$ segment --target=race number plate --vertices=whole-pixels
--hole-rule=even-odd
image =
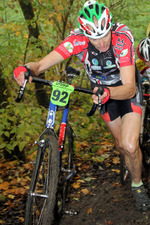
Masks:
[[[66,106],[69,100],[69,98],[70,94],[74,91],[74,87],[71,85],[64,83],[58,82],[60,81],[55,81],[54,83],[53,81],[52,87],[51,102],[56,105],[61,106]]]

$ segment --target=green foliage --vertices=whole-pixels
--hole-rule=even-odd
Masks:
[[[28,104],[24,102],[19,104],[15,102],[12,102],[3,109],[0,109],[0,136],[1,134],[0,141],[0,149],[3,150],[5,149],[7,151],[11,154],[14,150],[17,145],[19,147],[19,151],[22,151],[25,147],[25,145],[27,149],[27,143],[33,144],[33,140],[35,140],[38,136],[40,132],[43,125],[43,111],[42,109],[37,107],[38,106],[33,106],[32,102]]]
[[[28,52],[27,56],[26,61],[30,61],[42,57],[48,53],[49,51],[57,46],[63,38],[64,38],[69,34],[70,30],[77,27],[77,18],[79,10],[83,5],[85,1],[78,1],[60,0],[62,1],[55,0],[49,1],[45,0],[37,1],[33,0],[32,3],[35,16],[32,24],[37,22],[40,32],[39,41],[43,47],[43,53],[37,48],[37,41],[33,42],[28,48]],[[0,31],[0,41],[1,45],[0,54],[2,58],[4,69],[6,65],[11,64],[13,68],[20,64],[24,64],[24,55],[26,51],[26,46],[28,39],[28,25],[23,16],[23,14],[20,8],[18,1],[5,0],[0,2],[0,8],[1,12],[0,19],[1,24]],[[150,8],[149,1],[145,0],[141,1],[137,0],[135,1],[117,0],[109,1],[111,0],[106,0],[102,2],[104,2],[110,9],[113,15],[115,22],[119,22],[124,23],[129,26],[132,31],[135,38],[135,46],[146,34],[146,28],[150,19]],[[74,12],[72,15],[72,11]]]
[[[40,1],[32,0],[32,4],[34,13],[34,17],[32,21],[25,21],[21,8],[17,0],[4,0],[0,2],[0,20],[1,24],[0,29],[0,57],[3,74],[0,76],[5,80],[8,87],[2,94],[7,96],[7,102],[3,103],[3,109],[0,110],[0,148],[5,149],[10,152],[14,152],[15,146],[19,146],[20,151],[29,147],[38,136],[44,126],[44,118],[43,113],[46,115],[45,109],[38,105],[35,99],[35,90],[32,84],[24,97],[24,101],[18,104],[14,102],[19,88],[12,79],[13,69],[19,65],[23,65],[25,62],[32,61],[36,61],[43,57],[53,49],[69,34],[70,30],[76,28],[78,20],[77,19],[79,10],[85,2],[85,0],[78,1],[62,0],[38,0]],[[86,114],[90,109],[92,105],[91,97],[83,94],[74,93],[71,97],[72,98],[70,114],[70,120],[75,132],[77,141],[81,141],[85,140],[89,143],[94,143],[94,141],[99,141],[101,137],[111,138],[106,133],[106,127],[98,112],[92,117],[87,117]],[[146,36],[146,28],[150,19],[150,7],[149,0],[135,0],[131,1],[127,0],[105,0],[103,1],[110,9],[114,18],[114,22],[120,22],[126,24],[131,30],[135,39],[135,48],[141,39]],[[62,64],[51,68],[46,74],[46,78],[50,77],[54,80],[58,80],[60,75],[63,80],[64,69],[69,61],[68,59]],[[29,39],[29,32],[28,27],[29,23],[33,25],[37,23],[40,33],[38,40],[33,37],[30,38],[30,43],[26,49]],[[82,77],[75,79],[74,84],[86,87],[90,87],[90,84],[82,71]],[[83,68],[76,58],[77,57],[72,57],[71,62],[73,66],[78,67],[82,70]],[[92,151],[96,151],[95,147],[91,147]],[[38,47],[42,45],[42,50]],[[60,119],[60,114],[58,114],[58,119]],[[57,121],[55,126],[58,126]],[[10,94],[8,97],[8,91]]]

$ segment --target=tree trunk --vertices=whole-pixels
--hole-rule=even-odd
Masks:
[[[43,49],[41,45],[37,43],[39,42],[38,38],[39,34],[39,29],[36,20],[34,18],[34,13],[32,5],[30,0],[19,0],[19,3],[25,18],[29,31],[29,37],[26,48],[25,57],[26,59],[27,50],[30,40],[31,37],[34,37],[36,40],[36,42],[34,42],[41,50]],[[49,103],[49,99],[46,92],[43,88],[43,85],[37,84],[35,84],[36,93],[36,97],[39,104],[45,107],[47,107]],[[43,78],[45,77],[44,74],[41,74],[40,77]],[[24,60],[25,62],[25,59]]]

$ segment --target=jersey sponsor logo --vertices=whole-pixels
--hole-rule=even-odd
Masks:
[[[111,52],[108,50],[107,52],[103,53],[103,55],[104,59],[111,58]]]
[[[126,63],[130,62],[130,61],[129,57],[125,57],[121,59],[120,62],[122,63]],[[131,64],[130,63],[130,65],[131,65]]]
[[[94,65],[90,67],[92,68],[90,69],[95,70],[101,70],[101,66],[98,66]]]
[[[106,76],[104,75],[92,75],[92,77],[97,79],[100,80],[106,80]]]
[[[85,45],[85,41],[81,42],[82,41],[76,41],[75,39],[74,44],[74,46]]]
[[[122,50],[125,45],[123,38],[121,41],[121,38],[118,38],[115,48],[116,49]]]
[[[115,64],[111,64],[113,63],[109,60],[106,61],[106,67],[105,65],[104,69],[109,69],[117,66]]]
[[[111,66],[112,64],[113,63],[109,60],[107,60],[106,63],[107,66]]]
[[[98,64],[98,60],[94,58],[93,60],[92,58],[92,63],[97,66]]]
[[[73,51],[73,47],[72,43],[68,42],[66,42],[65,41],[64,46],[68,51],[70,53],[74,52]]]
[[[116,78],[118,76],[114,75],[111,75],[112,78]]]
[[[127,55],[128,53],[128,49],[125,49],[121,52],[120,57],[123,57]]]

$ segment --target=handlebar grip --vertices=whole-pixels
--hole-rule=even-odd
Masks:
[[[93,104],[93,105],[91,109],[87,114],[87,116],[92,116],[95,112],[97,108],[98,105],[94,103]]]
[[[28,82],[29,76],[30,75],[28,71],[26,72],[25,73],[25,80],[24,85],[20,87],[19,93],[17,99],[15,100],[18,104],[20,102],[23,96],[27,82]]]
[[[80,75],[80,71],[75,69],[76,68],[74,68],[70,66],[66,68],[66,70],[67,74],[71,74]]]
[[[28,80],[26,79],[23,86],[20,87],[19,93],[17,99],[15,100],[18,104],[20,102],[23,96],[26,85]]]

